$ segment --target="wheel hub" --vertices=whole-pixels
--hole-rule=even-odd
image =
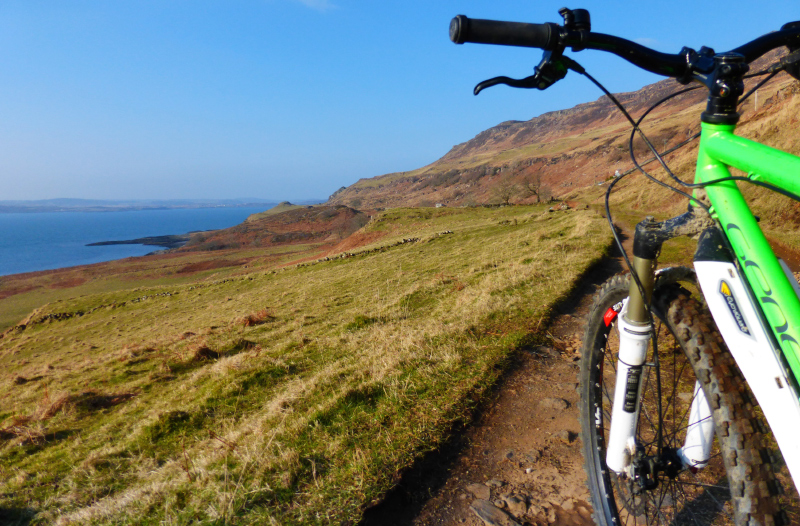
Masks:
[[[634,495],[638,495],[648,491],[655,490],[659,484],[659,474],[662,474],[670,479],[674,480],[683,469],[682,462],[675,448],[663,448],[660,456],[647,456],[644,452],[644,448],[640,447],[633,459],[632,463],[633,473],[631,490]]]

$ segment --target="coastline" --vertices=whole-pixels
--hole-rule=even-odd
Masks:
[[[0,230],[3,234],[0,244],[0,276],[71,267],[141,256],[177,248],[184,245],[193,233],[230,227],[241,223],[252,214],[262,212],[263,207],[217,207],[213,208],[125,211],[114,213],[73,212],[17,213],[10,214],[0,213]],[[168,236],[151,234],[165,231],[181,233]]]

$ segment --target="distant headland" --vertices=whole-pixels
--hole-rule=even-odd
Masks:
[[[173,235],[151,236],[129,240],[103,241],[86,244],[86,246],[103,246],[114,245],[137,244],[151,246],[156,246],[168,249],[181,247],[186,243],[194,232],[178,235]]]

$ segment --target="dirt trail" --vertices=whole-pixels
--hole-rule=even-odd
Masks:
[[[607,259],[587,273],[570,297],[557,306],[557,316],[548,331],[552,345],[531,348],[524,351],[478,419],[471,427],[455,437],[453,442],[406,476],[384,502],[366,512],[362,526],[500,525],[504,526],[525,525],[588,526],[593,524],[580,451],[577,381],[582,319],[587,314],[595,291],[606,279],[622,270],[621,258],[615,256]]]
[[[474,424],[454,437],[450,444],[427,458],[403,478],[396,489],[379,505],[367,511],[361,526],[483,526],[488,525],[509,526],[522,525],[589,526],[593,525],[580,448],[577,387],[579,352],[584,318],[588,313],[595,291],[605,280],[623,269],[622,259],[617,252],[587,273],[569,297],[557,307],[557,315],[548,330],[552,345],[527,349],[500,385]],[[775,251],[788,262],[793,271],[799,270],[800,253],[779,245]],[[622,225],[625,250],[631,254],[632,234],[627,225]]]

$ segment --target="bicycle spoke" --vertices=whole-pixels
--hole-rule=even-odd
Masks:
[[[673,505],[673,506],[676,510],[679,502],[677,488],[676,490],[676,485],[671,481],[669,485],[669,487],[671,491],[670,495],[672,499]]]
[[[674,412],[675,406],[674,402],[677,395],[677,390],[679,383],[675,380],[672,393],[667,402],[667,407],[663,408],[665,412],[669,410],[670,405],[672,406]],[[674,359],[673,362],[673,378],[678,378],[682,376],[685,369],[688,364],[685,360],[681,367],[681,371],[678,373],[678,377],[674,375]],[[673,422],[675,417],[673,412]]]
[[[694,399],[694,395],[690,401],[689,401],[687,409],[683,413],[680,420],[677,424],[674,425],[674,430],[672,434],[673,442],[674,446],[676,442],[678,437],[678,433],[682,431],[681,425],[691,410],[691,403]],[[675,422],[677,418],[677,405],[674,401],[678,399],[676,393],[679,385],[679,381],[675,381],[675,386],[673,390],[673,394],[671,399],[669,403],[672,404],[672,422]]]
[[[673,388],[672,393],[667,402],[667,406],[664,410],[664,413],[668,412],[671,404],[672,408],[672,420],[674,423],[676,416],[676,412],[675,395],[679,384],[678,380],[679,376],[676,376],[676,361],[674,353],[674,349],[671,349],[672,353],[672,368]],[[672,438],[677,440],[677,434],[673,434]],[[674,440],[669,443],[674,447]]]
[[[701,418],[703,419],[697,421],[694,425],[695,425],[705,421],[713,418],[712,416],[708,416],[708,417]],[[689,426],[690,428],[692,424],[690,423],[685,426],[677,430],[678,431],[688,430]]]
[[[665,517],[663,513],[661,510],[661,504],[660,502],[658,506],[656,506],[656,510],[659,516],[661,516],[664,523],[664,524],[668,524],[669,522],[666,516]]]
[[[688,404],[688,408],[683,414],[680,421],[677,424],[676,429],[687,429],[692,424],[689,424],[685,427],[681,427],[681,426],[691,411],[691,405],[694,401],[696,397],[696,393],[694,393]]]
[[[681,511],[682,514],[685,510],[689,514],[697,526],[702,526],[698,519],[689,505],[684,505]],[[685,502],[689,503],[689,498],[685,493],[680,485],[676,485],[676,486],[682,495]]]
[[[687,486],[698,487],[713,489],[718,489],[727,491],[729,490],[728,486],[723,486],[696,482],[692,482],[680,480],[676,480],[675,483],[681,485]]]
[[[656,425],[653,421],[648,412],[646,404],[642,400],[641,407],[641,413],[646,419],[650,424],[651,429],[655,432],[657,429]]]
[[[686,481],[677,481],[678,484],[688,486],[701,487],[705,489],[703,495],[707,496],[716,504],[718,512],[723,513],[727,518],[732,518],[730,514],[725,511],[725,504],[719,500],[712,490],[720,490],[729,493],[729,487],[702,483],[693,483]]]

